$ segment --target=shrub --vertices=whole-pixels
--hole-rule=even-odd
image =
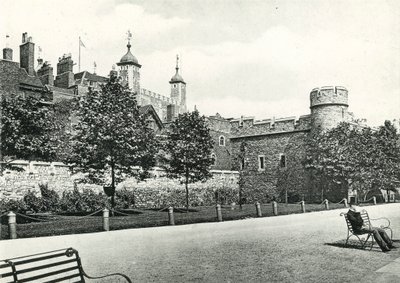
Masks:
[[[48,185],[46,184],[39,184],[40,192],[41,190],[42,202],[42,210],[45,211],[57,211],[58,209],[59,201],[60,199],[58,195],[55,191],[48,189]]]
[[[24,213],[27,211],[27,207],[23,199],[10,199],[4,200],[0,200],[0,204],[1,212],[11,211],[20,213]]]
[[[124,188],[121,190],[117,190],[115,194],[116,209],[117,208],[124,209],[132,207],[135,207],[135,195],[134,191],[126,190],[128,189]]]
[[[39,212],[44,210],[42,198],[36,196],[35,193],[29,191],[29,192],[24,195],[23,200],[25,203],[27,211]]]
[[[72,191],[68,191],[63,193],[62,197],[59,203],[59,210],[63,212],[92,212],[104,208],[107,204],[107,196],[100,194],[96,194],[93,190],[89,189],[85,189],[81,192],[76,188]]]

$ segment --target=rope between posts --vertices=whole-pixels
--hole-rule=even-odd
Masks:
[[[26,215],[16,212],[15,213],[15,214],[20,216],[21,217],[32,220],[43,222],[50,222],[53,220],[47,220],[38,218],[30,217]]]
[[[9,213],[7,211],[5,212],[4,213],[0,215],[0,218],[7,215]]]
[[[112,211],[118,214],[125,216],[130,216],[133,214],[128,214],[121,212],[118,211],[113,209],[110,209],[110,211]]]
[[[165,207],[157,211],[158,212],[165,211],[163,210],[168,210],[168,207]]]

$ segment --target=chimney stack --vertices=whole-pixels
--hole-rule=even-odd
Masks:
[[[3,49],[3,59],[6,60],[12,61],[13,54],[13,50],[10,48],[7,47]]]
[[[75,83],[73,69],[73,61],[71,57],[71,54],[64,54],[62,58],[59,58],[59,62],[57,64],[57,74],[55,82],[55,86],[62,88],[68,88],[74,85]]]
[[[38,68],[37,74],[39,77],[42,83],[45,84],[53,86],[54,84],[53,68],[47,60],[46,63],[45,61],[39,70]]]
[[[29,75],[33,76],[35,75],[34,64],[34,49],[35,45],[32,41],[32,37],[28,37],[27,33],[25,31],[22,36],[22,43],[20,46],[20,67],[25,69]]]

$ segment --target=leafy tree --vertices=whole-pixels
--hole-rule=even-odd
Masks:
[[[116,183],[122,181],[125,177],[135,176],[139,178],[145,178],[148,174],[148,169],[154,165],[154,156],[157,150],[157,143],[154,137],[154,133],[148,124],[148,117],[140,115],[135,96],[119,83],[116,77],[112,76],[107,84],[101,86],[101,91],[90,90],[87,95],[81,97],[76,115],[78,121],[74,128],[72,140],[72,153],[68,160],[77,170],[86,173],[89,180],[98,184],[110,184],[110,194],[112,198],[112,207],[114,207],[114,199]],[[137,165],[140,169],[132,168]],[[111,178],[106,179],[106,174]]]
[[[2,163],[0,175],[5,168],[11,168],[11,162],[16,159],[51,161],[55,157],[56,149],[55,147],[56,141],[53,134],[54,129],[53,116],[53,111],[47,106],[43,105],[39,99],[34,97],[29,96],[25,98],[20,97],[12,98],[3,98],[1,101],[1,121],[0,125],[1,141],[1,146],[0,151]]]
[[[196,109],[195,111],[181,114],[178,117],[171,125],[168,133],[168,137],[166,142],[167,162],[166,169],[168,177],[175,178],[182,178],[185,184],[186,194],[186,209],[189,210],[189,195],[188,184],[198,181],[204,181],[211,177],[210,168],[214,161],[210,154],[213,147],[213,143],[205,117],[200,115]]]
[[[380,127],[378,131],[368,128],[353,126],[348,123],[341,123],[337,127],[326,132],[319,132],[315,133],[310,137],[306,167],[313,170],[323,189],[326,186],[342,195],[346,193],[349,188],[352,189],[358,188],[366,196],[369,190],[375,187],[386,188],[389,190],[394,190],[394,184],[400,180],[398,172],[399,167],[400,153],[399,138],[394,127],[387,121],[384,126]]]

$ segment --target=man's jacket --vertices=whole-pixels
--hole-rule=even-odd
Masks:
[[[354,231],[357,232],[361,230],[364,223],[360,212],[356,212],[351,210],[349,210],[347,214],[347,217],[351,224]]]

